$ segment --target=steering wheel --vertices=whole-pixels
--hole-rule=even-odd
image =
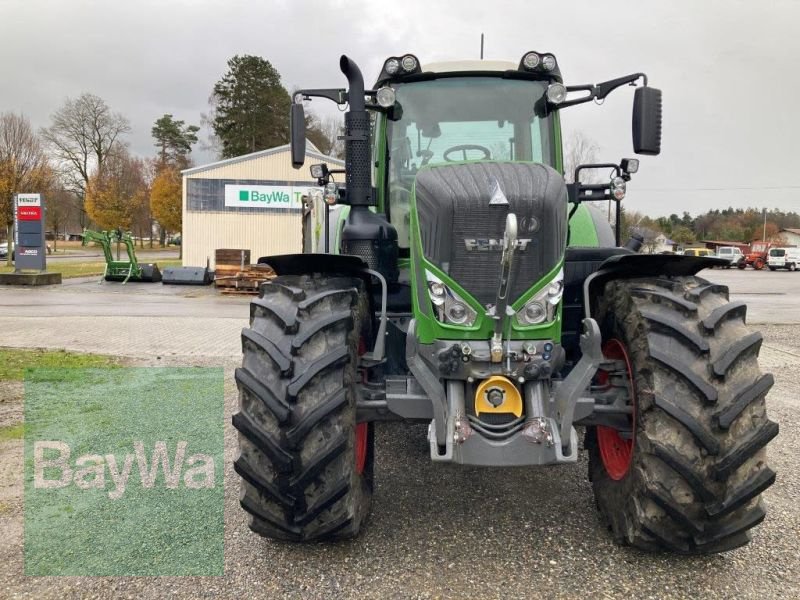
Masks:
[[[443,155],[446,162],[458,162],[458,159],[453,159],[449,158],[450,153],[461,151],[465,162],[467,159],[467,151],[472,150],[477,150],[482,152],[483,156],[476,160],[486,160],[491,158],[491,153],[489,149],[483,146],[475,144],[465,144],[454,146],[446,150]]]

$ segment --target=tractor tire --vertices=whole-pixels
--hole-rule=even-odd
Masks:
[[[760,373],[757,360],[763,336],[745,327],[745,304],[728,301],[728,287],[712,284],[695,276],[609,281],[600,305],[605,346],[616,346],[614,358],[625,358],[632,385],[633,410],[627,442],[617,431],[599,426],[587,428],[586,448],[589,452],[589,473],[598,509],[617,542],[646,550],[693,554],[709,554],[732,550],[750,542],[750,530],[766,517],[760,494],[775,481],[775,474],[766,464],[766,444],[778,434],[778,425],[766,417],[765,397],[774,382],[772,375]]]
[[[764,260],[760,258],[759,258],[755,260],[753,264],[753,268],[756,270],[761,270],[764,268],[765,264]]]
[[[305,276],[281,276],[261,286],[260,296],[251,303],[250,327],[242,331],[243,365],[234,372],[239,392],[239,410],[231,419],[239,434],[239,454],[233,466],[241,478],[240,504],[250,515],[250,529],[264,537],[295,542],[352,538],[358,534],[369,513],[373,487],[374,440],[372,423],[356,423],[357,359],[362,342],[369,334],[369,311],[363,282],[355,277]]]

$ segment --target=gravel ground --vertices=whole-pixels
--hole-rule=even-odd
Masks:
[[[199,597],[378,598],[517,598],[526,597],[747,598],[800,597],[800,556],[796,550],[800,521],[798,474],[800,470],[800,396],[800,324],[757,325],[766,334],[760,357],[763,370],[773,372],[777,383],[768,397],[769,416],[780,423],[781,433],[769,446],[770,464],[778,473],[777,483],[765,493],[769,515],[749,546],[723,555],[692,558],[646,554],[614,545],[595,512],[585,458],[575,465],[540,469],[485,470],[434,465],[429,459],[424,427],[397,423],[377,425],[376,485],[372,516],[360,538],[346,543],[295,546],[263,540],[248,531],[245,513],[238,507],[238,479],[231,467],[236,451],[236,434],[229,424],[226,429],[225,514],[225,576],[204,578],[126,578],[24,577],[22,558],[22,441],[0,442],[0,598],[195,598]],[[770,275],[722,272],[712,279],[730,284],[732,291],[757,307],[752,320],[798,323],[788,312],[770,309],[778,282],[782,298],[795,310],[800,276],[778,281]],[[209,346],[190,339],[157,358],[132,359],[130,364],[224,366],[226,370],[226,423],[236,407],[236,391],[232,376],[239,359],[225,349],[216,356],[195,356]],[[207,297],[190,300],[199,317],[221,325],[204,332],[222,344],[223,331],[237,331],[245,302]],[[97,323],[116,324],[128,318],[130,335],[153,320],[138,313],[148,309],[140,302],[118,304],[99,296],[86,296],[87,311],[108,310],[109,315]],[[0,385],[0,427],[22,419],[21,384]],[[64,294],[49,299],[48,311],[63,329],[81,310],[65,285]],[[3,325],[17,321],[30,332],[36,323],[21,303],[7,295],[0,311]],[[80,349],[102,351],[110,338],[102,331],[89,339],[95,346]],[[181,301],[164,296],[157,309],[182,310]]]
[[[0,550],[0,596],[16,598],[146,598],[175,597],[404,598],[477,597],[496,598],[548,596],[570,598],[592,594],[598,597],[677,598],[717,597],[755,598],[800,596],[800,560],[795,546],[800,523],[798,481],[798,389],[800,382],[800,326],[763,326],[766,342],[761,365],[774,373],[777,382],[769,398],[770,416],[781,424],[781,434],[770,446],[770,462],[778,473],[778,482],[765,493],[770,513],[749,546],[723,555],[694,558],[647,554],[615,546],[597,518],[583,460],[573,466],[523,470],[485,470],[436,466],[429,461],[424,427],[401,424],[380,424],[377,431],[376,485],[372,516],[361,538],[347,543],[295,546],[263,540],[248,531],[244,512],[238,508],[238,481],[230,466],[237,448],[233,428],[226,430],[226,575],[212,578],[35,578],[22,576],[21,471],[21,443],[4,443],[0,475],[0,533],[6,542]],[[218,359],[136,360],[136,364],[216,366]],[[237,402],[231,362],[226,366],[226,415],[229,419]]]

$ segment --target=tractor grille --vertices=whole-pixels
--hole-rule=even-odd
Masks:
[[[495,300],[499,282],[500,262],[506,217],[509,212],[516,213],[518,225],[518,241],[526,245],[515,253],[511,298],[512,302],[555,266],[563,255],[566,241],[567,192],[563,177],[550,167],[527,163],[480,162],[458,165],[444,165],[421,170],[416,179],[415,200],[419,216],[421,240],[425,256],[455,280],[485,306]],[[507,204],[489,204],[498,187],[507,200]]]

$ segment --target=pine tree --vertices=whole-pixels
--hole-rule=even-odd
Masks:
[[[215,84],[211,99],[214,110],[213,126],[214,132],[221,142],[223,158],[228,158],[288,143],[289,135],[288,116],[291,98],[281,83],[278,71],[266,60],[258,56],[236,55],[228,61],[228,72]]]

